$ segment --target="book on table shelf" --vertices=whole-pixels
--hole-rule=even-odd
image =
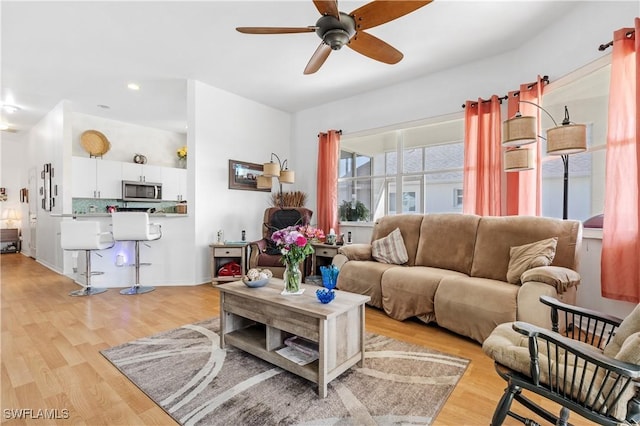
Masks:
[[[306,365],[318,359],[318,354],[313,355],[303,352],[298,349],[294,347],[285,345],[281,348],[275,351],[280,355],[289,360],[299,365]]]
[[[293,336],[288,338],[284,340],[285,345],[296,349],[310,356],[318,356],[319,352],[318,343],[298,336]]]

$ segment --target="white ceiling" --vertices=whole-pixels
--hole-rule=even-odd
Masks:
[[[313,33],[274,35],[249,35],[236,32],[235,26],[313,26],[320,15],[310,0],[280,1],[232,1],[166,2],[162,1],[96,2],[92,1],[58,2],[5,1],[1,2],[2,68],[2,101],[20,106],[21,110],[11,115],[2,112],[1,120],[17,131],[27,130],[63,99],[69,100],[74,111],[180,132],[186,131],[186,79],[194,79],[284,111],[293,112],[350,96],[514,49],[525,40],[535,35],[578,3],[550,1],[460,1],[438,0],[410,14],[367,31],[402,51],[405,59],[395,65],[383,64],[363,56],[348,48],[333,52],[317,74],[303,75],[303,70],[321,40]],[[339,1],[340,11],[350,12],[367,1]],[[136,93],[125,87],[130,82],[137,82],[142,89]],[[109,110],[96,105],[109,105]]]

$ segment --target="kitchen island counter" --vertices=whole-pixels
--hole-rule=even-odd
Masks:
[[[161,226],[162,237],[157,240],[140,242],[140,261],[150,265],[143,265],[140,270],[140,285],[159,286],[188,285],[200,284],[193,275],[193,270],[194,246],[188,242],[193,240],[189,235],[192,230],[192,219],[186,214],[164,213],[150,213],[150,222]],[[93,270],[104,272],[104,274],[92,277],[92,287],[130,287],[135,281],[135,269],[132,265],[135,257],[135,241],[117,241],[111,249],[95,251],[91,258]],[[99,213],[67,214],[50,215],[60,217],[62,221],[69,220],[91,220],[99,222],[102,232],[111,231],[111,213]],[[64,274],[79,282],[84,282],[84,277],[73,272],[74,267],[79,271],[84,270],[85,256],[78,256],[78,252],[64,251]]]

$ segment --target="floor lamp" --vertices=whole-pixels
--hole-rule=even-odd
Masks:
[[[532,102],[521,100],[519,102],[533,105],[546,113],[556,126],[547,130],[547,155],[560,155],[562,160],[564,169],[563,182],[563,219],[568,219],[568,185],[569,155],[586,150],[586,125],[571,123],[567,106],[564,107],[565,115],[561,125],[558,125],[555,119],[547,110]],[[532,150],[520,146],[535,142],[538,137],[546,139],[537,135],[536,124],[536,118],[531,116],[524,116],[518,111],[512,119],[506,120],[503,124],[503,146],[508,148],[505,154],[505,171],[519,171],[533,168]]]
[[[280,208],[283,208],[283,204],[284,202],[283,197],[282,184],[284,183],[291,184],[295,182],[295,176],[294,171],[288,169],[287,164],[287,158],[283,161],[275,154],[271,152],[271,158],[269,163],[263,163],[263,174],[257,178],[257,188],[261,189],[272,188],[272,178],[275,177],[279,180],[279,200]],[[278,162],[274,162],[274,156],[277,161]]]

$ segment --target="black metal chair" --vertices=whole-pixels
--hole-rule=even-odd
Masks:
[[[521,322],[500,324],[483,344],[483,350],[495,360],[496,372],[509,383],[494,412],[491,425],[501,425],[508,415],[527,425],[539,424],[510,410],[514,399],[533,412],[553,424],[566,425],[570,410],[601,425],[639,424],[640,417],[640,305],[624,320],[594,311],[562,303],[551,297],[541,296],[540,301],[551,308],[552,331]],[[524,389],[560,404],[562,408],[558,417],[532,401],[523,394]],[[567,328],[559,332],[558,327],[559,319],[564,319]]]

